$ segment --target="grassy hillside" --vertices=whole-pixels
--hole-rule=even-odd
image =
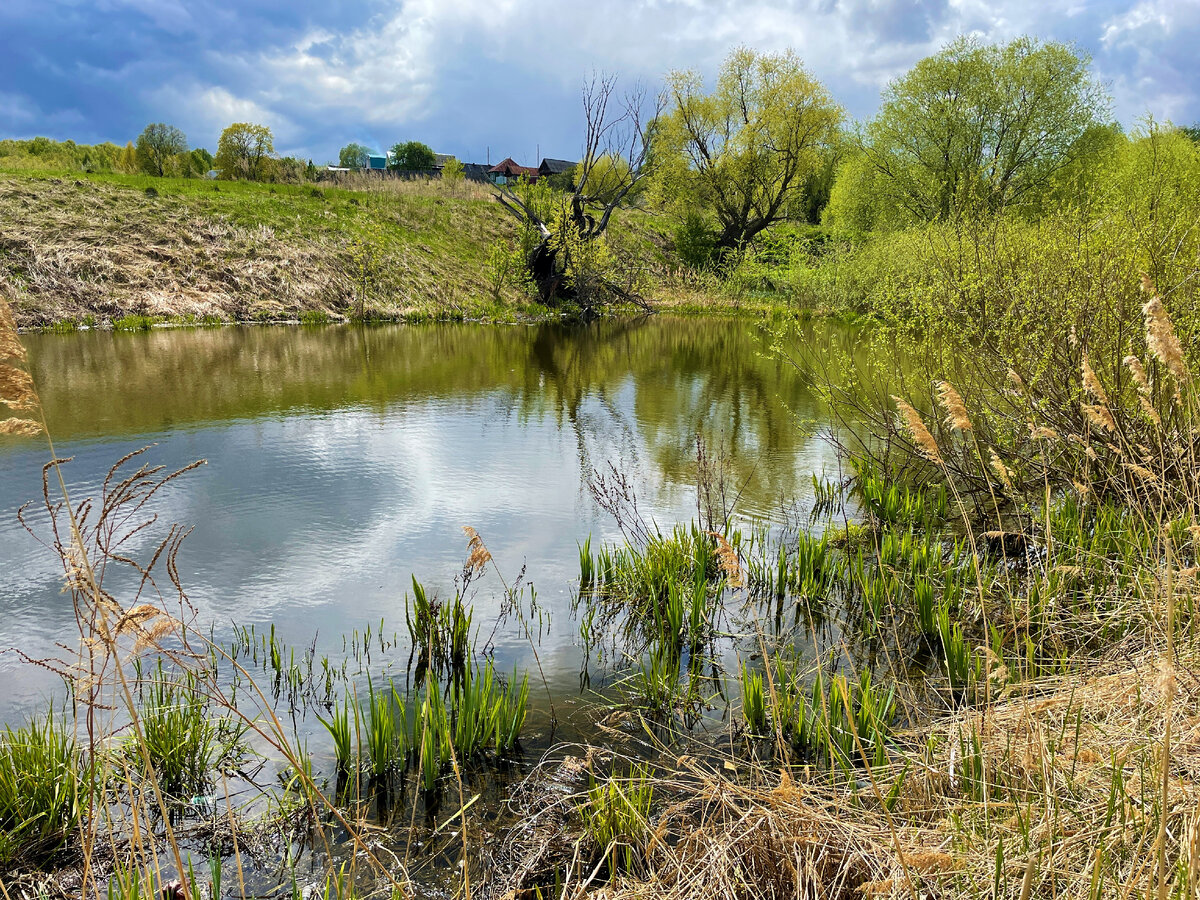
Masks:
[[[481,185],[365,181],[351,188],[260,184],[115,175],[0,173],[0,286],[22,326],[95,321],[100,323],[141,316],[190,321],[265,321],[300,318],[318,320],[363,315],[389,319],[515,317],[542,312],[502,269],[496,249],[510,246],[517,229]]]

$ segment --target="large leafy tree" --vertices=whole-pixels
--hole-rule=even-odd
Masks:
[[[153,123],[146,126],[138,138],[136,144],[136,155],[138,166],[142,171],[152,175],[163,176],[168,162],[172,157],[187,152],[187,142],[184,133],[177,127],[164,123]]]
[[[391,151],[392,155],[391,168],[398,170],[416,171],[434,169],[436,164],[436,156],[433,150],[427,145],[418,141],[409,141],[395,144]]]
[[[747,48],[738,48],[725,60],[714,90],[708,92],[698,72],[673,72],[668,83],[668,112],[655,135],[655,152],[663,164],[660,186],[667,200],[714,214],[719,227],[715,245],[721,249],[739,248],[773,223],[794,215],[804,215],[801,205],[806,183],[824,167],[823,154],[835,138],[844,113],[825,87],[811,76],[793,51],[766,55]]]
[[[1083,158],[1097,145],[1086,137],[1107,120],[1110,101],[1089,72],[1090,58],[1067,45],[1023,37],[1004,45],[985,45],[972,38],[960,38],[935,55],[924,59],[886,89],[879,114],[864,131],[862,147],[887,202],[911,218],[923,221],[945,218],[956,210],[1035,204],[1061,173]]]
[[[339,155],[339,165],[342,167],[356,169],[369,167],[370,149],[360,143],[351,143],[340,149]]]
[[[269,174],[270,160],[274,154],[273,137],[269,127],[251,123],[234,123],[225,129],[220,136],[214,164],[225,178],[243,178],[249,180],[261,180]]]

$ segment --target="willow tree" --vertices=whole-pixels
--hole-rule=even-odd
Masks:
[[[252,123],[233,123],[224,130],[220,136],[214,164],[224,178],[232,179],[263,180],[266,176],[274,154],[273,135],[268,127]]]
[[[596,75],[583,86],[582,96],[585,130],[583,156],[573,169],[573,187],[565,194],[542,182],[535,191],[522,184],[497,186],[496,199],[534,235],[524,261],[544,303],[577,302],[584,317],[594,316],[609,299],[638,300],[628,281],[608,264],[602,242],[615,210],[628,200],[654,169],[649,140],[656,131],[663,106],[662,97],[651,101],[643,85],[637,84],[630,90],[618,95],[616,75]]]
[[[184,133],[177,127],[164,123],[153,123],[146,126],[137,139],[136,148],[136,157],[138,165],[142,171],[153,175],[164,176],[169,159],[187,151],[187,142]]]
[[[1110,105],[1103,88],[1090,75],[1090,58],[1067,45],[1023,37],[1004,45],[985,45],[973,38],[958,38],[939,53],[922,60],[884,91],[882,107],[863,135],[862,147],[886,202],[902,210],[909,218],[926,221],[944,218],[956,211],[1035,204],[1065,170],[1096,152]]]
[[[844,114],[825,87],[808,73],[793,51],[769,54],[739,47],[724,62],[714,90],[708,91],[700,74],[692,71],[673,72],[668,81],[668,110],[661,127],[655,155],[662,153],[660,188],[667,199],[715,216],[719,228],[715,241],[718,250],[738,249],[772,224],[800,212],[806,183],[825,165],[824,152],[835,139]]]

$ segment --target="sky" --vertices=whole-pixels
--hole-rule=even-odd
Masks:
[[[273,130],[277,152],[328,163],[351,140],[378,151],[402,140],[419,140],[471,163],[510,157],[532,165],[541,157],[578,158],[582,143],[581,84],[594,71],[616,73],[624,86],[639,81],[656,88],[670,70],[693,69],[712,79],[729,50],[741,44],[766,52],[793,48],[854,119],[869,119],[887,82],[962,33],[998,43],[1022,34],[1075,44],[1093,57],[1093,71],[1112,95],[1114,116],[1128,129],[1148,114],[1184,125],[1200,120],[1200,0],[1139,0],[1088,2],[1049,0],[773,0],[305,0],[0,0],[0,137],[47,137],[84,143],[133,140],[148,122],[165,121],[183,129],[191,145],[215,149],[220,130],[233,121],[261,122]]]

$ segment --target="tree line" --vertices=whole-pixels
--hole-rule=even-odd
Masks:
[[[203,177],[214,172],[218,177],[273,182],[296,182],[316,180],[319,170],[312,160],[276,156],[273,134],[267,126],[253,123],[233,123],[222,131],[215,154],[202,147],[191,147],[184,132],[176,126],[166,123],[150,123],[138,136],[123,147],[110,142],[93,145],[81,145],[69,140],[60,142],[41,137],[25,140],[0,140],[0,167],[56,169],[104,173],[144,174],[161,177]]]
[[[763,233],[782,223],[805,224],[852,236],[968,217],[1015,215],[1031,219],[1065,204],[1082,202],[1100,166],[1130,140],[1113,118],[1110,98],[1092,72],[1090,58],[1072,45],[1024,37],[998,45],[962,36],[887,85],[877,114],[867,122],[850,123],[841,105],[791,51],[764,54],[742,46],[730,53],[712,83],[694,69],[672,72],[657,95],[640,88],[620,97],[613,78],[595,80],[583,90],[585,147],[569,197],[548,199],[531,186],[498,188],[498,198],[526,229],[527,266],[543,298],[579,299],[574,271],[586,245],[602,237],[615,206],[637,204],[673,222],[674,248],[687,264],[720,272],[735,264]],[[1194,141],[1200,128],[1177,130]]]

